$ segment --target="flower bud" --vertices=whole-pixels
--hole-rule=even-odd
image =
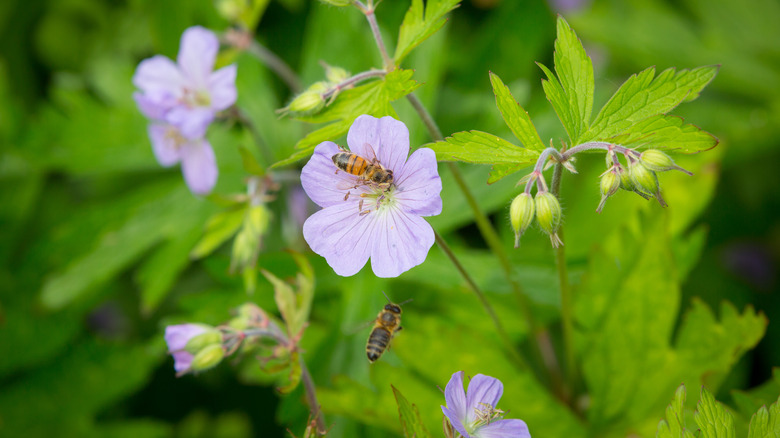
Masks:
[[[666,204],[662,197],[657,177],[655,173],[647,168],[639,161],[630,162],[629,169],[629,175],[634,185],[634,190],[642,196],[642,192],[648,193],[656,198],[663,207],[666,207]]]
[[[600,181],[601,200],[596,211],[601,213],[607,199],[611,196],[615,194],[621,185],[621,177],[616,173],[618,172],[614,167],[602,175]]]
[[[534,217],[535,211],[535,206],[534,201],[530,194],[523,192],[512,200],[510,208],[510,221],[515,233],[515,248],[519,247],[519,241],[520,237],[531,223]]]
[[[541,193],[537,193],[535,200],[535,208],[537,221],[542,229],[551,236],[555,234],[560,225],[562,217],[562,209],[559,201],[551,192],[543,192]]]
[[[641,153],[640,158],[640,162],[647,168],[652,171],[659,172],[666,171],[674,169],[679,170],[692,176],[692,173],[676,165],[670,156],[659,150],[653,149],[649,149]]]
[[[287,106],[287,110],[291,112],[303,115],[306,114],[314,114],[321,110],[325,104],[325,100],[323,97],[321,92],[313,90],[307,90],[300,94]]]
[[[216,9],[220,16],[232,23],[238,21],[245,8],[246,0],[216,0],[215,3]]]
[[[204,371],[214,367],[215,366],[220,363],[225,356],[225,351],[221,344],[213,344],[201,350],[196,354],[194,356],[190,365],[190,370],[195,372]]]
[[[196,354],[204,348],[213,344],[221,344],[222,340],[222,333],[218,330],[214,328],[209,328],[208,330],[191,338],[187,343],[184,349],[192,354]]]
[[[330,84],[335,85],[345,80],[350,77],[350,73],[343,68],[326,65],[325,69],[326,79]]]

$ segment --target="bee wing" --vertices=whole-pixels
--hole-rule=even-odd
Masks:
[[[372,163],[379,163],[376,153],[374,149],[371,144],[365,142],[364,146],[366,151],[366,156],[364,157]]]
[[[348,328],[342,328],[342,333],[349,336],[354,335],[364,330],[375,323],[376,319],[370,319],[372,320],[365,321],[361,323]]]

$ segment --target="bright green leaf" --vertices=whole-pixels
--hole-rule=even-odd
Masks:
[[[702,387],[701,392],[701,397],[696,409],[695,418],[696,422],[702,432],[702,438],[735,438],[736,434],[733,417],[720,403],[716,401],[706,388]]]
[[[718,143],[718,139],[711,134],[691,124],[684,124],[682,117],[661,114],[649,117],[633,125],[628,132],[611,138],[610,142],[627,146],[635,146],[638,150],[651,148],[665,151],[690,154],[708,150],[714,148]]]
[[[610,138],[628,132],[632,126],[649,117],[667,113],[681,103],[695,98],[707,84],[711,82],[719,69],[714,66],[705,66],[689,70],[681,70],[677,72],[672,68],[665,70],[653,79],[656,70],[652,67],[632,76],[619,88],[602,109],[587,132],[583,134],[578,143]]]
[[[780,397],[778,400],[769,407],[763,406],[753,416],[750,422],[748,438],[776,438],[780,436]]]
[[[398,389],[391,385],[392,390],[394,394],[398,408],[401,424],[406,438],[425,438],[431,436],[422,422],[417,406],[411,403],[402,395]]]
[[[494,93],[496,97],[496,104],[505,122],[525,148],[533,150],[541,151],[545,149],[545,145],[541,140],[537,131],[530,119],[529,114],[516,102],[509,89],[496,74],[490,72],[490,78]]]
[[[400,65],[401,61],[417,46],[432,35],[442,27],[446,21],[444,15],[458,6],[459,0],[428,0],[424,9],[423,6],[423,0],[412,0],[412,4],[406,14],[400,28],[398,42],[395,52],[394,61],[396,65]]]
[[[528,164],[497,164],[492,166],[487,183],[492,184],[511,174],[512,174],[528,166]]]
[[[238,205],[227,209],[217,213],[210,218],[206,224],[204,233],[202,237],[191,251],[190,256],[194,259],[198,259],[209,255],[223,243],[236,233],[243,223],[246,212],[245,205]]]
[[[656,438],[694,438],[693,434],[685,428],[685,420],[684,403],[686,395],[686,390],[684,385],[680,385],[676,391],[674,398],[666,410],[666,419],[659,422]]]
[[[427,145],[436,152],[437,159],[441,161],[460,161],[479,164],[497,164],[526,165],[534,163],[540,152],[519,147],[494,135],[479,131],[465,131],[455,133],[443,141]]]
[[[573,144],[588,128],[593,104],[594,88],[594,78],[592,62],[585,51],[575,32],[571,29],[566,20],[559,16],[557,22],[557,38],[555,42],[554,62],[556,73],[562,89],[566,97],[566,105],[571,116],[571,125],[565,127]]]

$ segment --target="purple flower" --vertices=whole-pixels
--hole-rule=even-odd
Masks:
[[[521,419],[501,419],[504,411],[495,408],[503,393],[503,384],[496,378],[479,374],[470,380],[467,393],[463,390],[463,370],[453,374],[445,389],[445,396],[447,407],[441,406],[444,414],[453,426],[464,438],[531,438],[527,425]]]
[[[235,84],[236,74],[236,65],[231,65],[213,72],[214,65],[219,48],[219,41],[214,33],[200,26],[188,28],[182,35],[179,54],[176,63],[166,57],[158,55],[140,62],[132,81],[141,90],[133,95],[141,111],[151,119],[164,121],[176,127],[185,138],[196,139],[203,137],[216,112],[226,109],[235,103],[237,95]]]
[[[165,340],[168,346],[169,353],[171,353],[174,359],[174,368],[177,373],[186,373],[190,368],[194,355],[185,349],[189,341],[194,337],[202,334],[208,331],[210,327],[204,325],[188,323],[190,324],[183,324],[167,326],[165,333]]]
[[[207,194],[212,190],[217,180],[218,172],[215,155],[209,142],[204,138],[193,140],[185,139],[175,126],[165,123],[153,122],[148,125],[148,133],[152,143],[153,151],[159,163],[163,166],[168,167],[180,162],[182,163],[182,171],[185,181],[192,192],[196,194]]]
[[[314,252],[324,257],[337,274],[348,277],[360,271],[370,257],[373,271],[378,277],[394,277],[423,262],[434,241],[434,230],[421,216],[438,215],[443,207],[440,195],[442,186],[433,149],[420,148],[407,158],[409,151],[409,131],[403,123],[390,117],[376,118],[365,114],[356,119],[348,132],[347,141],[351,152],[371,162],[374,158],[388,170],[393,172],[393,184],[388,186],[365,182],[357,177],[337,168],[332,159],[340,150],[334,142],[323,142],[316,147],[312,157],[302,170],[301,177],[303,188],[311,199],[323,209],[308,217],[303,227],[304,238]]]

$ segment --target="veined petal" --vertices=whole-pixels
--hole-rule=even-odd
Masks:
[[[426,257],[435,240],[433,229],[427,222],[419,216],[408,214],[398,207],[389,211],[380,208],[380,210],[374,211],[366,216],[375,215],[375,229],[372,237],[373,243],[371,254],[371,266],[376,276],[385,278],[398,276],[402,273],[422,263]]]
[[[454,373],[445,388],[445,400],[450,411],[455,414],[455,418],[448,415],[454,426],[455,424],[454,420],[461,424],[465,421],[467,413],[467,402],[466,395],[463,384],[464,371],[459,371]]]
[[[214,153],[210,144],[205,139],[203,140],[189,142],[182,146],[182,170],[185,181],[192,192],[199,195],[208,194],[213,188],[216,183],[218,175],[218,170]]]
[[[500,420],[497,420],[481,427],[474,433],[474,436],[480,438],[531,438],[531,436],[526,423],[518,419],[504,419]]]
[[[211,31],[200,26],[189,27],[182,35],[177,61],[182,72],[196,88],[202,88],[206,86],[213,70],[216,58],[219,48],[219,42],[215,34]]]
[[[197,107],[192,108],[182,105],[178,105],[166,114],[166,121],[178,128],[182,136],[191,140],[196,140],[202,138],[205,134],[208,127],[214,118],[214,112],[211,108]]]
[[[162,166],[169,167],[177,163],[181,160],[181,150],[179,140],[182,140],[173,126],[162,123],[150,123],[148,126],[148,134],[151,141],[154,154],[158,161]]]
[[[401,174],[395,174],[396,187],[395,197],[405,212],[421,216],[429,216],[441,214],[442,209],[442,200],[440,195],[442,188],[441,178],[438,173],[435,152],[428,148],[421,148],[414,152],[406,163]]]
[[[313,155],[301,171],[301,183],[308,196],[317,204],[322,207],[327,207],[345,203],[344,197],[348,191],[357,196],[365,191],[361,187],[353,188],[357,183],[356,177],[338,169],[332,160],[333,155],[339,152],[339,148],[335,143],[327,141],[315,147]],[[355,201],[353,209],[358,210],[357,204]]]
[[[503,394],[503,385],[501,381],[492,377],[479,374],[471,379],[467,392],[467,423],[475,422],[476,416],[475,409],[483,410],[487,407],[482,404],[489,405],[494,408]]]
[[[370,145],[380,163],[395,173],[402,173],[406,159],[409,153],[409,133],[405,124],[389,116],[378,119],[369,115],[360,115],[352,124],[347,135],[347,143],[352,152],[370,160],[374,157],[366,145]]]
[[[208,87],[210,98],[211,108],[216,111],[220,111],[230,107],[236,102],[237,96],[236,83],[237,66],[233,64],[222,68],[210,75],[208,83]]]
[[[186,351],[178,351],[172,353],[174,360],[174,368],[177,373],[189,370],[192,361],[194,357],[192,354]]]
[[[161,55],[157,55],[153,57],[144,60],[139,64],[133,77],[133,84],[146,94],[159,95],[166,93],[172,94],[180,97],[182,88],[185,82],[177,65],[167,57]]]
[[[328,263],[339,276],[350,276],[356,274],[366,264],[371,252],[371,236],[376,225],[373,213],[360,216],[356,202],[343,202],[323,209],[315,213],[306,220],[303,227],[304,238],[314,252],[324,257]]]

